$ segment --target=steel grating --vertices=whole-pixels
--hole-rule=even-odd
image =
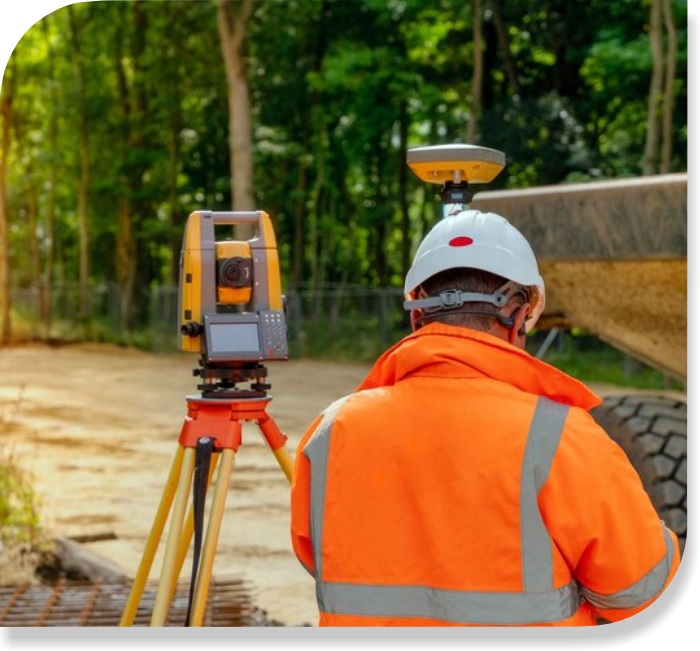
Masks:
[[[39,626],[45,627],[117,626],[129,595],[131,584],[127,582],[84,582],[62,580],[51,586],[22,585],[12,586],[0,586],[0,627],[14,627]],[[252,626],[271,625],[263,619],[265,614],[251,603],[248,589],[240,579],[212,579],[203,622],[203,626]],[[189,593],[189,583],[178,584],[166,626],[184,626]],[[133,626],[149,626],[158,583],[150,582],[144,590]]]

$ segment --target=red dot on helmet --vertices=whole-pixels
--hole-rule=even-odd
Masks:
[[[469,237],[465,236],[456,237],[449,241],[449,246],[456,247],[462,247],[470,245],[473,243],[473,239]]]

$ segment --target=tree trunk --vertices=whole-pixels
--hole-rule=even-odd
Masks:
[[[31,276],[38,294],[37,316],[41,319],[41,317],[45,312],[45,289],[41,280],[42,273],[41,256],[38,232],[38,202],[36,184],[32,181],[30,181],[27,193],[29,248],[31,263]],[[31,170],[27,169],[27,177],[31,179]]]
[[[302,281],[304,271],[305,225],[307,214],[307,193],[309,181],[310,164],[313,154],[312,146],[314,117],[318,101],[318,92],[313,88],[307,88],[309,98],[306,117],[304,123],[302,142],[302,152],[297,189],[298,197],[296,204],[294,216],[294,246],[292,258],[291,279],[293,285],[298,286]],[[318,29],[315,40],[315,48],[311,70],[314,74],[320,71],[325,52],[326,37],[326,17],[328,10],[328,0],[323,0],[319,10]]]
[[[335,336],[337,329],[345,291],[353,263],[352,257],[349,257],[348,261],[342,268],[338,287],[335,293],[329,314],[329,335],[331,339]],[[340,204],[341,208],[340,213],[342,221],[348,223],[347,248],[351,255],[355,249],[357,228],[356,211],[348,208],[349,202],[344,179],[339,185],[341,189],[340,198]]]
[[[180,132],[182,125],[181,111],[179,102],[177,108],[171,118],[171,123],[169,149],[169,172],[168,189],[170,244],[171,253],[170,270],[170,281],[173,285],[178,283],[179,273],[179,259],[182,237],[178,221],[178,203],[177,184],[180,167]]]
[[[650,14],[650,43],[652,55],[652,72],[648,102],[647,133],[643,164],[643,175],[649,175],[656,174],[659,154],[659,112],[662,96],[663,74],[663,53],[661,11],[661,0],[652,0]]]
[[[521,87],[518,76],[514,58],[512,54],[509,34],[504,20],[500,2],[499,0],[491,0],[491,5],[494,25],[499,45],[503,55],[505,73],[512,91],[516,95],[521,96]]]
[[[122,51],[123,39],[123,22],[118,26],[115,57],[115,64],[122,121],[121,158],[125,161],[128,152],[139,152],[144,146],[141,124],[145,119],[147,111],[145,91],[142,70],[142,60],[145,50],[145,36],[147,29],[147,22],[142,3],[137,2],[130,6],[125,4],[123,11],[133,10],[133,30],[134,34],[129,59],[132,63],[131,75],[125,68],[125,58]],[[120,316],[120,329],[124,333],[130,328],[132,317],[134,290],[137,267],[136,230],[134,221],[135,203],[134,197],[138,197],[142,189],[143,163],[134,163],[124,168],[120,179],[121,195],[118,199],[118,222],[116,254],[116,273],[119,290]]]
[[[305,230],[304,226],[306,217],[306,200],[308,169],[308,165],[306,161],[309,142],[310,142],[310,134],[307,132],[304,137],[302,161],[300,165],[297,189],[298,197],[296,204],[294,218],[294,233],[293,237],[294,247],[292,254],[291,283],[294,287],[298,287],[302,279],[304,268],[304,256]]]
[[[121,197],[118,203],[118,225],[119,235],[117,242],[116,262],[117,266],[117,277],[119,288],[120,316],[120,327],[122,332],[126,332],[130,325],[135,275],[136,275],[136,260],[135,239],[133,233],[133,223],[131,203],[127,197]]]
[[[79,147],[80,161],[80,177],[78,189],[78,208],[79,268],[79,312],[82,323],[86,328],[90,313],[89,296],[89,236],[88,217],[89,161],[89,130],[87,116],[85,85],[84,62],[73,5],[69,5],[68,10],[71,35],[71,42],[78,94]]]
[[[399,159],[398,182],[399,204],[400,208],[402,229],[401,252],[401,262],[402,274],[404,278],[410,267],[411,261],[411,245],[412,239],[408,199],[407,176],[407,166],[406,162],[407,154],[408,131],[409,125],[407,106],[407,102],[403,99],[400,104],[399,119],[399,140],[400,144],[399,149],[400,155]]]
[[[49,186],[46,210],[45,231],[45,248],[44,271],[42,284],[44,293],[43,311],[41,316],[43,325],[45,339],[49,339],[51,335],[52,319],[52,298],[54,258],[55,245],[54,240],[54,230],[56,195],[56,162],[51,164],[49,175]],[[54,155],[57,153],[55,127],[52,125],[49,139],[51,150]]]
[[[179,80],[178,82],[179,72],[177,69],[174,76],[175,94],[177,99],[170,115],[170,139],[168,155],[168,196],[170,236],[170,282],[176,286],[180,273],[180,249],[182,242],[182,234],[179,222],[180,208],[178,204],[177,184],[180,171],[180,132],[183,126],[182,109],[182,101]]]
[[[134,287],[148,287],[151,279],[149,259],[139,239],[145,217],[153,211],[152,203],[145,196],[146,179],[151,165],[149,161],[151,148],[155,144],[152,137],[151,114],[149,79],[153,76],[148,49],[149,15],[146,11],[147,2],[135,2],[132,6],[132,26],[133,32],[131,52],[133,79],[131,86],[133,127],[130,134],[129,147],[130,152],[138,154],[129,171],[128,178],[131,206],[131,228],[130,241],[132,253],[130,269],[125,279],[124,290],[128,306],[123,327],[132,328],[136,302],[139,298],[143,300],[138,306],[138,314],[145,314],[149,306],[142,292],[135,296]]]
[[[390,218],[392,213],[388,209],[388,200],[385,185],[382,181],[385,167],[385,151],[380,142],[376,142],[373,149],[376,153],[373,159],[374,172],[372,176],[374,185],[375,226],[375,244],[374,249],[376,274],[379,286],[383,288],[388,286],[389,282],[388,237],[390,229]]]
[[[128,323],[129,302],[126,297],[128,290],[128,279],[130,272],[132,244],[131,246],[132,229],[128,174],[122,169],[119,189],[120,195],[117,199],[117,229],[115,263],[117,284],[119,288],[120,328],[123,332]],[[118,143],[119,156],[123,162],[126,157],[126,148],[131,139],[132,108],[123,48],[124,38],[124,16],[121,12],[117,28],[115,42],[115,65],[121,121],[121,131]],[[127,11],[127,5],[123,4],[120,8],[122,12]]]
[[[324,287],[333,280],[334,274],[334,270],[330,269],[331,262],[334,258],[335,242],[333,225],[339,223],[338,213],[337,190],[337,185],[331,182],[323,194],[324,200],[323,208],[320,214],[325,217],[320,223],[319,270],[321,287]]]
[[[254,0],[243,0],[239,2],[232,2],[228,0],[219,0],[217,18],[221,47],[225,66],[228,90],[230,167],[233,210],[253,210],[255,206],[253,191],[253,150],[252,115],[246,65],[245,51],[246,29],[254,8]],[[250,237],[252,230],[248,227],[236,227],[236,237],[242,239]]]
[[[482,0],[472,0],[473,41],[474,54],[472,84],[471,85],[471,104],[469,117],[467,126],[466,139],[468,143],[473,143],[476,138],[481,110],[483,78],[483,54],[482,45],[483,11]]]
[[[179,46],[179,34],[170,32],[168,36],[167,51],[168,49],[167,62],[161,69],[172,78],[170,85],[172,106],[169,110],[168,175],[168,207],[170,261],[167,281],[174,285],[178,285],[179,273],[179,263],[182,240],[182,228],[180,208],[178,201],[178,178],[181,168],[181,132],[184,126],[183,111],[183,93],[181,81],[181,77],[185,73]],[[185,3],[171,3],[165,7],[168,22],[175,24],[182,23],[186,18],[186,13],[178,8]]]
[[[311,278],[312,285],[316,290],[320,283],[320,272],[319,233],[321,214],[321,204],[325,179],[325,151],[317,151],[317,174],[312,194],[312,204],[310,214],[310,250],[311,254],[310,258]]]
[[[677,30],[673,18],[671,0],[663,0],[663,10],[664,22],[668,38],[666,54],[665,82],[664,99],[662,149],[662,156],[660,172],[665,175],[671,171],[671,165],[673,133],[674,87],[678,46]]]
[[[51,158],[49,169],[47,206],[46,204],[44,273],[42,282],[44,294],[43,311],[41,316],[45,338],[49,339],[51,335],[52,311],[52,289],[55,245],[54,234],[58,159],[59,154],[58,143],[58,120],[57,109],[59,101],[56,89],[54,65],[54,52],[51,43],[50,18],[46,17],[43,22],[49,51],[47,59],[48,69],[47,79],[50,85],[51,111],[48,145]]]
[[[15,81],[14,56],[10,58],[2,87],[2,92],[0,96],[0,115],[2,119],[2,131],[0,138],[2,149],[0,153],[0,318],[2,322],[2,329],[0,333],[0,343],[9,343],[11,336],[11,311],[9,249],[9,237],[10,233],[6,181],[6,173],[11,141],[10,136]]]

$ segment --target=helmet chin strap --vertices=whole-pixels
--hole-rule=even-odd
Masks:
[[[434,320],[457,314],[477,315],[494,317],[500,324],[509,330],[513,330],[515,326],[515,314],[517,310],[510,316],[506,316],[494,310],[485,311],[473,310],[456,310],[442,311],[443,310],[420,315],[412,321],[416,324],[416,329],[422,327],[422,321],[429,319]],[[526,335],[526,326],[524,322],[518,332],[519,337]]]
[[[495,310],[480,310],[458,309],[469,303],[485,303],[493,305],[497,308],[501,308],[508,304],[513,297],[521,293],[527,304],[531,300],[526,289],[512,281],[508,281],[492,294],[469,292],[463,292],[457,289],[445,290],[440,292],[438,296],[431,296],[423,298],[408,300],[404,302],[404,310],[421,310],[421,315],[412,319],[415,328],[421,327],[421,322],[427,319],[438,319],[455,314],[484,315],[496,318],[501,325],[509,330],[513,330],[515,326],[515,310],[511,316],[506,316]],[[526,334],[526,327],[524,322],[518,333],[519,337]]]
[[[500,308],[505,306],[516,294],[522,294],[527,303],[530,299],[526,289],[512,281],[508,281],[494,292],[490,294],[474,292],[465,292],[458,289],[443,290],[436,296],[408,300],[404,301],[404,310],[419,309],[424,310],[430,313],[437,312],[445,309],[450,310],[461,307],[466,303],[488,303]]]

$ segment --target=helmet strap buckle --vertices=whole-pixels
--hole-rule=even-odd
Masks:
[[[450,290],[446,290],[440,293],[440,297],[442,301],[442,307],[448,309],[457,308],[462,306],[464,302],[461,297],[461,291],[456,289],[452,289]]]

